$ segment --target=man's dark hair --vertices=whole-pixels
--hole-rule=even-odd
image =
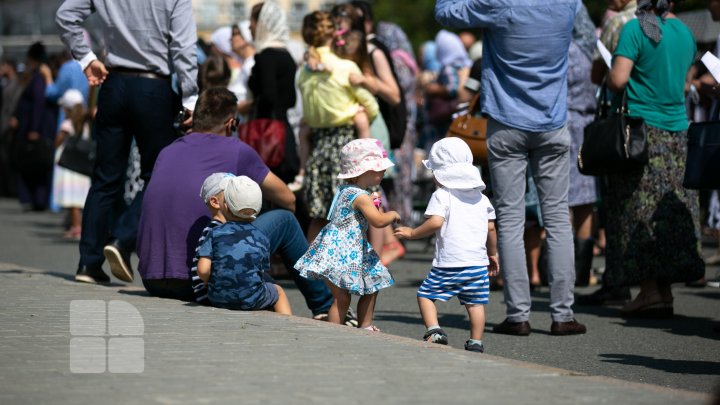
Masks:
[[[42,63],[46,63],[48,58],[45,46],[40,42],[34,42],[29,48],[27,52],[27,57],[32,60]]]
[[[193,115],[193,132],[205,132],[214,130],[221,126],[230,118],[235,116],[237,109],[237,98],[232,92],[223,87],[212,87],[202,92],[197,101]]]

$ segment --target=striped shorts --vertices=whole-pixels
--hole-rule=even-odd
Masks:
[[[488,270],[487,266],[471,266],[469,267],[443,268],[433,267],[429,274],[423,282],[418,291],[417,296],[433,300],[447,301],[457,295],[461,305],[472,304],[488,304],[489,300],[489,285]]]

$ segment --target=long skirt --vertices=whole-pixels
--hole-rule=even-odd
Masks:
[[[608,176],[603,201],[607,209],[606,233],[607,237],[606,256],[606,271],[603,280],[608,286],[633,285],[645,280],[653,280],[669,283],[697,280],[704,275],[704,263],[700,255],[699,201],[697,191],[684,189],[682,185],[687,151],[687,131],[671,132],[647,126],[649,164],[632,173]]]

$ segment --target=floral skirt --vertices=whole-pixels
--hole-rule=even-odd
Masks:
[[[606,272],[602,281],[609,285],[632,285],[644,280],[655,280],[668,283],[692,281],[704,276],[704,263],[700,255],[699,199],[697,191],[684,189],[682,185],[687,151],[687,131],[670,132],[647,126],[649,162],[646,166],[632,173],[605,177],[603,203],[607,208],[606,231],[607,238],[606,255]]]
[[[311,153],[306,164],[306,172],[304,182],[305,195],[309,217],[325,219],[328,213],[337,188],[343,181],[337,178],[340,171],[340,151],[344,145],[356,138],[354,126],[342,126],[330,128],[313,128],[310,135],[311,145]]]

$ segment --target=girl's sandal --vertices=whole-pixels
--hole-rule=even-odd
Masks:
[[[363,328],[362,329],[373,332],[380,332],[380,329],[373,325],[368,326]]]

